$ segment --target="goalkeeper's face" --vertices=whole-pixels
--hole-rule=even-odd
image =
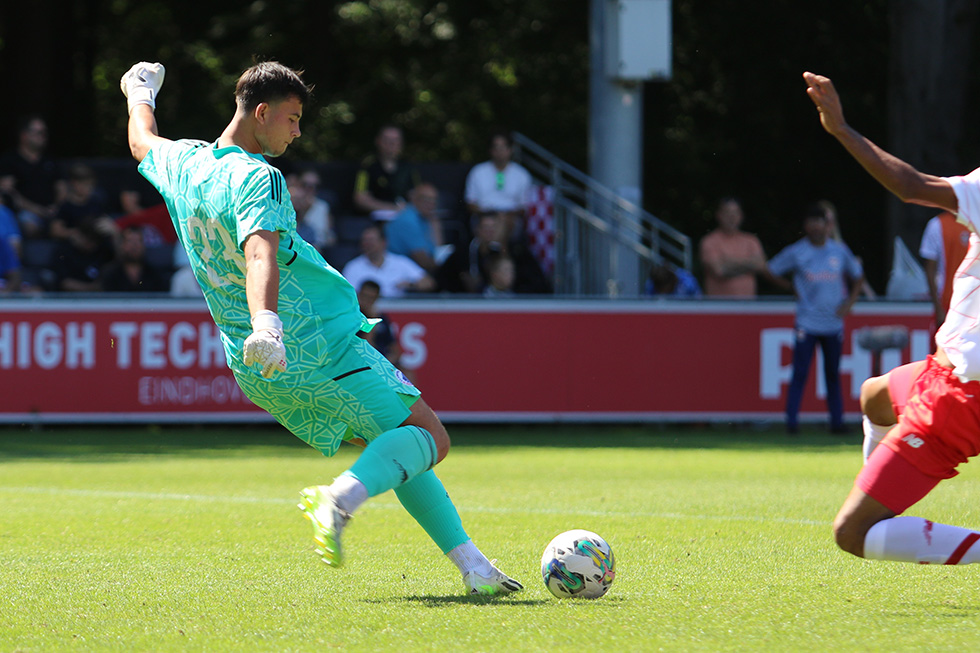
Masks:
[[[301,133],[299,125],[303,110],[303,106],[300,100],[295,96],[291,96],[285,100],[269,104],[264,103],[259,105],[256,110],[256,116],[258,124],[256,131],[256,139],[265,155],[275,157],[282,155],[295,138],[299,137]]]

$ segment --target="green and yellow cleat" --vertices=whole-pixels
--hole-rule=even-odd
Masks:
[[[311,486],[301,491],[301,500],[298,506],[303,512],[305,517],[312,523],[314,532],[315,551],[328,566],[339,567],[343,565],[343,556],[341,542],[341,534],[343,529],[352,516],[340,508],[327,486]]]

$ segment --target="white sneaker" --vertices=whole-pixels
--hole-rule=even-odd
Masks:
[[[468,593],[472,595],[500,596],[523,590],[523,584],[509,577],[494,566],[489,576],[484,576],[474,571],[465,572],[462,577]]]
[[[298,506],[312,523],[314,532],[315,551],[328,566],[339,567],[343,565],[343,556],[341,542],[341,534],[344,527],[351,518],[351,514],[341,509],[327,486],[311,486],[301,491],[301,501]]]

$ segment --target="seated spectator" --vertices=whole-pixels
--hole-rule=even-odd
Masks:
[[[50,237],[59,240],[64,240],[74,235],[79,225],[86,221],[97,220],[106,216],[106,205],[103,193],[97,188],[95,172],[89,167],[81,164],[76,164],[69,169],[66,195],[65,199],[58,208],[50,224]]]
[[[404,206],[410,190],[421,182],[416,166],[402,159],[404,139],[401,128],[394,125],[385,125],[379,131],[375,139],[376,153],[364,159],[356,175],[353,199],[354,207],[363,214],[371,214],[374,219],[390,220]]]
[[[21,290],[21,272],[19,259],[7,239],[0,239],[0,294],[5,294],[13,292],[17,292]]]
[[[514,296],[514,285],[516,277],[515,262],[503,252],[491,257],[488,263],[488,282],[483,291],[483,296],[489,298],[509,298]]]
[[[5,240],[15,255],[19,256],[21,248],[21,234],[16,217],[13,211],[0,202],[0,240]]]
[[[173,267],[175,271],[170,280],[170,296],[185,298],[190,297],[197,298],[203,298],[203,292],[192,270],[186,251],[178,240],[173,250]]]
[[[122,231],[115,259],[106,265],[101,276],[102,290],[109,292],[161,292],[168,290],[168,280],[162,272],[148,265],[145,259],[146,253],[142,227],[131,226]]]
[[[443,246],[443,231],[438,212],[439,192],[432,183],[423,182],[409,192],[409,204],[384,226],[390,252],[409,257],[430,274],[434,274],[438,266],[439,251]]]
[[[48,133],[46,123],[40,116],[32,115],[22,120],[18,128],[18,140],[16,148],[0,157],[0,192],[4,197],[4,203],[14,209],[23,238],[45,238],[48,234],[50,222],[65,194],[65,188],[60,168],[56,162],[46,156]]]
[[[112,258],[112,239],[99,232],[94,221],[84,221],[73,235],[59,244],[55,252],[53,268],[56,278],[56,290],[71,292],[97,292],[102,289],[100,280],[102,269]]]
[[[387,251],[387,244],[381,228],[375,224],[363,229],[360,244],[363,254],[354,258],[344,266],[342,274],[355,288],[359,288],[367,280],[372,280],[379,284],[382,297],[389,298],[403,297],[406,292],[430,292],[435,290],[435,283],[432,277],[410,259]]]
[[[514,223],[517,231],[523,231],[522,222],[532,186],[532,178],[525,168],[511,160],[513,153],[513,138],[508,132],[502,131],[493,134],[490,139],[489,150],[490,159],[474,166],[469,172],[466,179],[464,197],[468,209],[473,215],[488,212],[504,212],[508,214],[508,220]]]
[[[377,301],[380,296],[380,286],[372,280],[365,280],[357,290],[358,303],[363,316],[373,319],[380,320],[369,332],[358,332],[358,335],[366,340],[396,367],[414,384],[416,380],[414,370],[402,368],[400,359],[402,352],[397,336],[397,329],[388,316],[377,307]]]
[[[702,294],[699,284],[693,274],[684,268],[679,268],[666,264],[659,264],[652,267],[649,277],[645,284],[644,293],[651,296],[685,297],[700,298]]]
[[[115,226],[120,231],[132,226],[142,227],[145,246],[157,246],[167,244],[173,244],[177,242],[176,233],[169,212],[164,202],[152,206],[145,208],[130,204],[128,208],[136,208],[134,212],[127,213],[115,220]]]
[[[755,298],[757,292],[757,276],[766,270],[766,261],[761,243],[755,235],[740,230],[744,216],[740,201],[730,196],[720,199],[715,216],[718,227],[703,238],[700,244],[700,258],[704,273],[704,292],[707,297]]]
[[[313,168],[300,173],[292,173],[286,176],[287,186],[296,215],[297,225],[297,233],[306,241],[322,252],[336,242],[336,236],[333,230],[329,203],[317,196],[320,183],[320,176]]]
[[[490,257],[503,251],[500,242],[501,228],[497,213],[487,213],[478,216],[474,229],[474,237],[466,247],[458,247],[439,268],[437,275],[439,289],[454,293],[480,293],[488,282],[487,263]]]

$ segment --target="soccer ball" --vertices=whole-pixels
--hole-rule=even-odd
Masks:
[[[558,534],[546,547],[542,559],[542,573],[545,585],[553,595],[559,598],[585,598],[592,599],[601,597],[608,591],[615,577],[615,559],[610,546],[601,536],[587,530],[577,529]]]

